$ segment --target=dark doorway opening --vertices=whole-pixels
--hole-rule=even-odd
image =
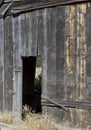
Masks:
[[[36,113],[41,112],[41,84],[39,88],[37,88],[36,83],[36,76],[35,78],[36,74],[37,58],[38,57],[31,56],[29,57],[24,57],[22,58],[23,70],[23,82],[22,97],[22,104],[23,106],[27,105],[27,106],[31,107],[32,110],[36,112]]]

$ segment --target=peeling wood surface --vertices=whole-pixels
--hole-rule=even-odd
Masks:
[[[67,93],[68,97],[66,97],[67,99],[74,100],[84,100],[86,99],[85,95],[86,91],[86,57],[87,53],[86,36],[86,4],[82,4],[82,5],[73,6],[69,6],[65,9],[67,10],[66,29],[67,29],[66,34],[67,35],[66,38],[66,81]]]

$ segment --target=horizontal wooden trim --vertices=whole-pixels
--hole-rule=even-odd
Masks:
[[[13,71],[16,72],[21,72],[22,71],[22,67],[20,66],[14,66],[14,67]]]
[[[73,108],[80,109],[91,110],[91,102],[85,101],[70,101],[66,100],[59,102],[54,101],[48,98],[46,98],[42,96],[42,100],[41,103],[42,101],[42,106],[56,107],[66,110],[69,110],[66,108]]]
[[[39,10],[40,9],[52,7],[59,6],[65,6],[66,5],[79,3],[86,2],[90,2],[90,0],[59,0],[55,1],[56,0],[52,1],[48,1],[40,2],[36,2],[32,3],[34,2],[31,3],[31,1],[29,2],[28,0],[28,3],[24,4],[25,1],[21,3],[21,2],[13,2],[13,3],[8,13],[6,14],[9,15],[14,14],[18,14],[31,11],[35,10]],[[20,6],[18,6],[18,3],[19,3]]]

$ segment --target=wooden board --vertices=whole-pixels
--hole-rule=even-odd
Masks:
[[[5,30],[5,48],[4,46],[5,51],[4,49],[5,53],[4,51],[5,56],[4,67],[5,67],[4,74],[5,79],[4,80],[4,86],[5,84],[4,89],[4,98],[5,106],[5,110],[12,110],[12,106],[13,100],[12,101],[13,97],[13,79],[12,81],[13,77],[13,46],[12,42],[13,44],[12,39],[12,17],[7,17],[5,20],[4,24]]]
[[[87,60],[86,69],[87,75],[86,73],[87,76],[86,81],[87,79],[87,83],[86,86],[87,84],[86,88],[87,86],[86,91],[86,100],[91,101],[91,93],[90,95],[91,89],[91,26],[90,28],[91,24],[91,3],[88,3],[87,6],[87,10],[86,21],[87,31],[86,29],[87,43]]]
[[[43,43],[44,45],[43,41],[43,37],[44,39],[43,34],[43,10],[39,10],[38,14],[39,12],[38,21],[38,28],[37,35],[38,33],[37,37],[38,51],[38,55],[41,55],[42,57],[43,51]]]
[[[22,61],[21,56],[22,50],[21,45],[22,47],[21,38],[21,17],[20,15],[17,19],[17,17],[12,19],[12,24],[13,40],[13,94],[14,92],[13,99],[13,112],[16,116],[20,117],[21,116],[22,100]]]
[[[65,29],[65,8],[63,7],[56,7],[55,12],[56,10],[56,35],[55,33],[56,37],[55,35],[56,39],[56,100],[59,102],[64,99],[65,99],[65,82],[64,77],[65,79],[64,75],[65,77],[65,32],[66,34]]]
[[[76,93],[76,84],[75,80],[76,74],[76,65],[75,67],[76,61],[75,59],[76,55],[76,6],[74,5],[72,6],[66,6],[66,24],[65,33],[66,31],[65,38],[65,62],[66,66],[65,64],[65,98],[66,100],[70,100],[74,99],[75,95],[76,97],[75,91]]]
[[[38,1],[34,0],[36,1],[32,1],[26,0],[28,1],[23,0],[25,1],[17,1],[13,2],[13,3],[7,14],[7,15],[14,14],[18,14],[30,11],[38,10],[46,8],[56,7],[57,6],[61,6],[73,4],[78,3],[85,3],[91,1],[89,0],[47,0],[43,1],[45,0],[41,1]]]
[[[61,61],[61,56],[63,59],[64,53],[64,37],[62,33],[64,32],[64,28],[63,24],[64,20],[64,15],[62,18],[60,14],[61,12],[63,15],[64,7],[59,7],[61,8],[53,8],[45,9],[43,13],[43,38],[44,36],[43,43],[43,74],[42,79],[43,77],[42,86],[42,94],[43,96],[53,100],[59,102],[64,98],[64,88],[62,88],[64,83],[64,75],[63,77],[64,71],[64,63],[59,61],[59,58]],[[53,117],[57,119],[57,121],[62,120],[62,118],[64,115],[66,113],[57,108],[47,107],[44,99],[41,101],[45,103],[45,106],[43,106],[43,113],[45,113],[47,112],[53,115]],[[59,76],[59,75],[63,76],[62,78],[60,77]],[[63,90],[62,93],[61,95],[61,90]],[[61,24],[58,24],[59,23]],[[61,98],[62,96],[62,99]]]
[[[4,108],[4,24],[3,21],[4,23],[3,19],[0,19],[0,110],[2,111]]]
[[[47,74],[47,68],[48,70],[47,65],[47,57],[48,49],[47,50],[48,46],[47,38],[48,40],[47,33],[47,26],[46,28],[47,24],[47,20],[48,22],[47,17],[47,9],[44,9],[43,12],[43,44],[44,42],[43,49],[42,62],[42,95],[46,97],[47,97],[47,81],[48,83],[47,79],[48,81]],[[47,114],[47,107],[45,106],[43,107],[42,108],[42,112],[43,114]]]
[[[38,22],[37,12],[35,10],[35,12],[23,14],[21,16],[21,37],[20,35],[21,39],[21,45],[22,43],[21,48],[22,52],[21,56],[36,56],[37,54],[37,32],[38,28],[37,30]]]
[[[32,52],[32,56],[37,56],[38,48],[37,49],[38,45],[37,47],[37,42],[38,28],[38,11],[34,11],[36,12],[32,12],[32,18],[31,16],[32,20],[32,28],[31,32],[32,40],[32,46],[31,50]]]
[[[47,72],[47,79],[48,77],[47,82],[47,94],[48,98],[56,99],[56,36],[55,38],[56,34],[56,18],[55,20],[56,15],[56,11],[53,10],[55,9],[49,8],[47,13],[47,21],[48,19],[47,24],[47,39],[48,37],[47,42],[48,42],[48,46],[47,50],[48,48],[47,57],[47,69],[48,67]]]

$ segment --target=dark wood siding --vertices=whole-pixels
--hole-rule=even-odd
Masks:
[[[57,97],[56,97],[57,99],[55,100],[59,100],[59,102],[63,99],[65,98],[65,93],[64,95],[65,87],[65,76],[64,78],[65,72],[65,43],[64,45],[65,39],[65,8],[63,7],[60,7],[56,8],[56,93]]]

